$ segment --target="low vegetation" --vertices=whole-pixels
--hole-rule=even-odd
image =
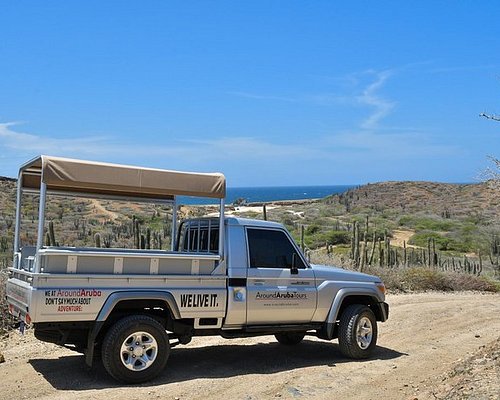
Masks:
[[[251,204],[249,209],[228,207],[227,212],[246,217],[267,219],[282,222],[290,231],[312,262],[351,268],[381,276],[390,290],[401,291],[440,290],[468,290],[499,291],[500,272],[500,196],[490,184],[455,185],[424,182],[385,182],[363,186],[324,199],[267,204],[265,214],[262,204]],[[105,201],[51,197],[48,203],[45,242],[62,245],[164,249],[170,248],[172,210],[164,206]],[[15,194],[15,180],[0,177],[0,289],[4,290],[5,268],[11,265],[14,226]],[[37,215],[37,197],[27,197],[22,208],[22,244],[34,245],[36,241]],[[207,206],[199,207],[183,206],[179,213],[181,218],[198,216],[218,211],[217,207]],[[0,302],[2,316],[6,315],[3,291]],[[2,326],[10,322],[2,317]]]

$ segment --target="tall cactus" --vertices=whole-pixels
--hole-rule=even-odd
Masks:
[[[101,248],[101,237],[100,233],[95,233],[94,237],[95,245],[97,248]]]
[[[357,221],[354,221],[353,243],[354,248],[353,249],[353,259],[355,267],[359,266],[360,253],[360,249],[359,245],[360,245],[359,225]]]
[[[145,248],[147,249],[151,249],[151,231],[149,227],[148,227],[146,231],[146,239]]]
[[[133,226],[134,238],[134,246],[136,249],[140,249],[141,247],[141,238],[139,222],[134,216]]]
[[[55,237],[54,226],[53,221],[50,221],[49,224],[49,234],[50,242],[49,246],[58,246],[58,244],[56,241]]]
[[[363,240],[361,244],[361,247],[360,254],[361,252],[359,266],[359,271],[362,272],[365,266],[367,257],[366,240],[366,234],[365,232]]]

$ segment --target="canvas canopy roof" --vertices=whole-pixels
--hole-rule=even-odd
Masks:
[[[159,198],[164,199],[172,199],[176,195],[217,198],[221,199],[225,197],[226,187],[224,175],[219,173],[197,173],[166,170],[72,159],[48,156],[42,155],[30,161],[21,167],[20,174],[23,189],[39,190],[42,180],[46,185],[48,191],[59,192],[79,192],[88,194],[107,195],[123,197],[135,197],[151,199]]]

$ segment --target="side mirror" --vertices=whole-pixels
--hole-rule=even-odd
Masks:
[[[290,273],[293,275],[294,275],[298,274],[297,259],[297,254],[294,252],[292,255],[292,264],[290,269]]]

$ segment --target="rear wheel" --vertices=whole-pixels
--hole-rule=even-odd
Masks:
[[[358,304],[354,304],[347,307],[343,312],[340,318],[339,327],[339,333],[338,337],[340,350],[344,356],[351,358],[358,359],[368,358],[376,345],[377,337],[377,325],[375,316],[369,307]]]
[[[303,339],[305,335],[305,333],[301,332],[284,332],[275,334],[277,340],[280,344],[287,345],[296,345],[300,343]]]
[[[102,356],[104,367],[112,377],[122,382],[132,384],[148,381],[161,373],[166,364],[170,351],[168,336],[163,326],[153,318],[143,315],[133,315],[124,318],[115,323],[106,334],[102,346]]]

